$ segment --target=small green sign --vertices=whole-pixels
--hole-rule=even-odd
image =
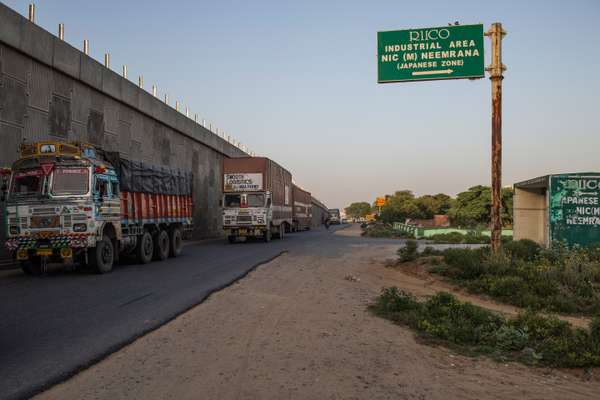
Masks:
[[[600,175],[594,174],[574,174],[572,175],[560,175],[552,176],[550,182],[550,211],[549,215],[550,235],[552,242],[563,241],[571,245],[577,244],[583,246],[600,243]]]
[[[431,28],[378,32],[378,83],[467,78],[484,78],[484,45],[483,24],[476,25],[459,25]]]

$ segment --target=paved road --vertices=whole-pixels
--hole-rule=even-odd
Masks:
[[[181,258],[145,265],[120,265],[109,275],[97,275],[86,272],[55,272],[43,277],[28,277],[17,271],[0,273],[0,398],[25,398],[60,381],[120,348],[148,331],[155,329],[189,308],[201,302],[212,292],[228,285],[246,274],[256,266],[275,257],[283,251],[336,253],[344,250],[344,246],[371,241],[366,239],[333,235],[328,231],[321,229],[287,236],[283,242],[275,240],[268,244],[259,242],[230,245],[220,241],[187,245]]]

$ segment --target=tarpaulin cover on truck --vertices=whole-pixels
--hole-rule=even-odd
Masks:
[[[165,167],[155,166],[139,161],[133,161],[122,158],[118,152],[106,152],[105,157],[114,167],[118,175],[122,191],[149,193],[175,195],[192,195],[193,181],[193,174],[189,172],[184,172],[177,169],[172,169]]]

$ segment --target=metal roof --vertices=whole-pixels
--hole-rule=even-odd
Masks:
[[[585,177],[587,176],[596,178],[600,177],[600,172],[578,172],[576,173],[569,173],[551,174],[534,178],[516,183],[514,185],[515,188],[528,189],[543,189],[548,187],[549,185],[550,178],[554,176],[577,177]]]

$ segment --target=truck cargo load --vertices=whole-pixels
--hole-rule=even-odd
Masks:
[[[294,204],[293,211],[293,230],[296,231],[310,230],[312,222],[312,214],[311,193],[294,184],[293,187],[293,200]]]
[[[260,237],[269,242],[273,234],[283,239],[286,231],[290,231],[292,226],[292,177],[291,173],[272,160],[262,157],[233,158],[223,159],[223,227],[231,243],[241,238],[254,237]]]

